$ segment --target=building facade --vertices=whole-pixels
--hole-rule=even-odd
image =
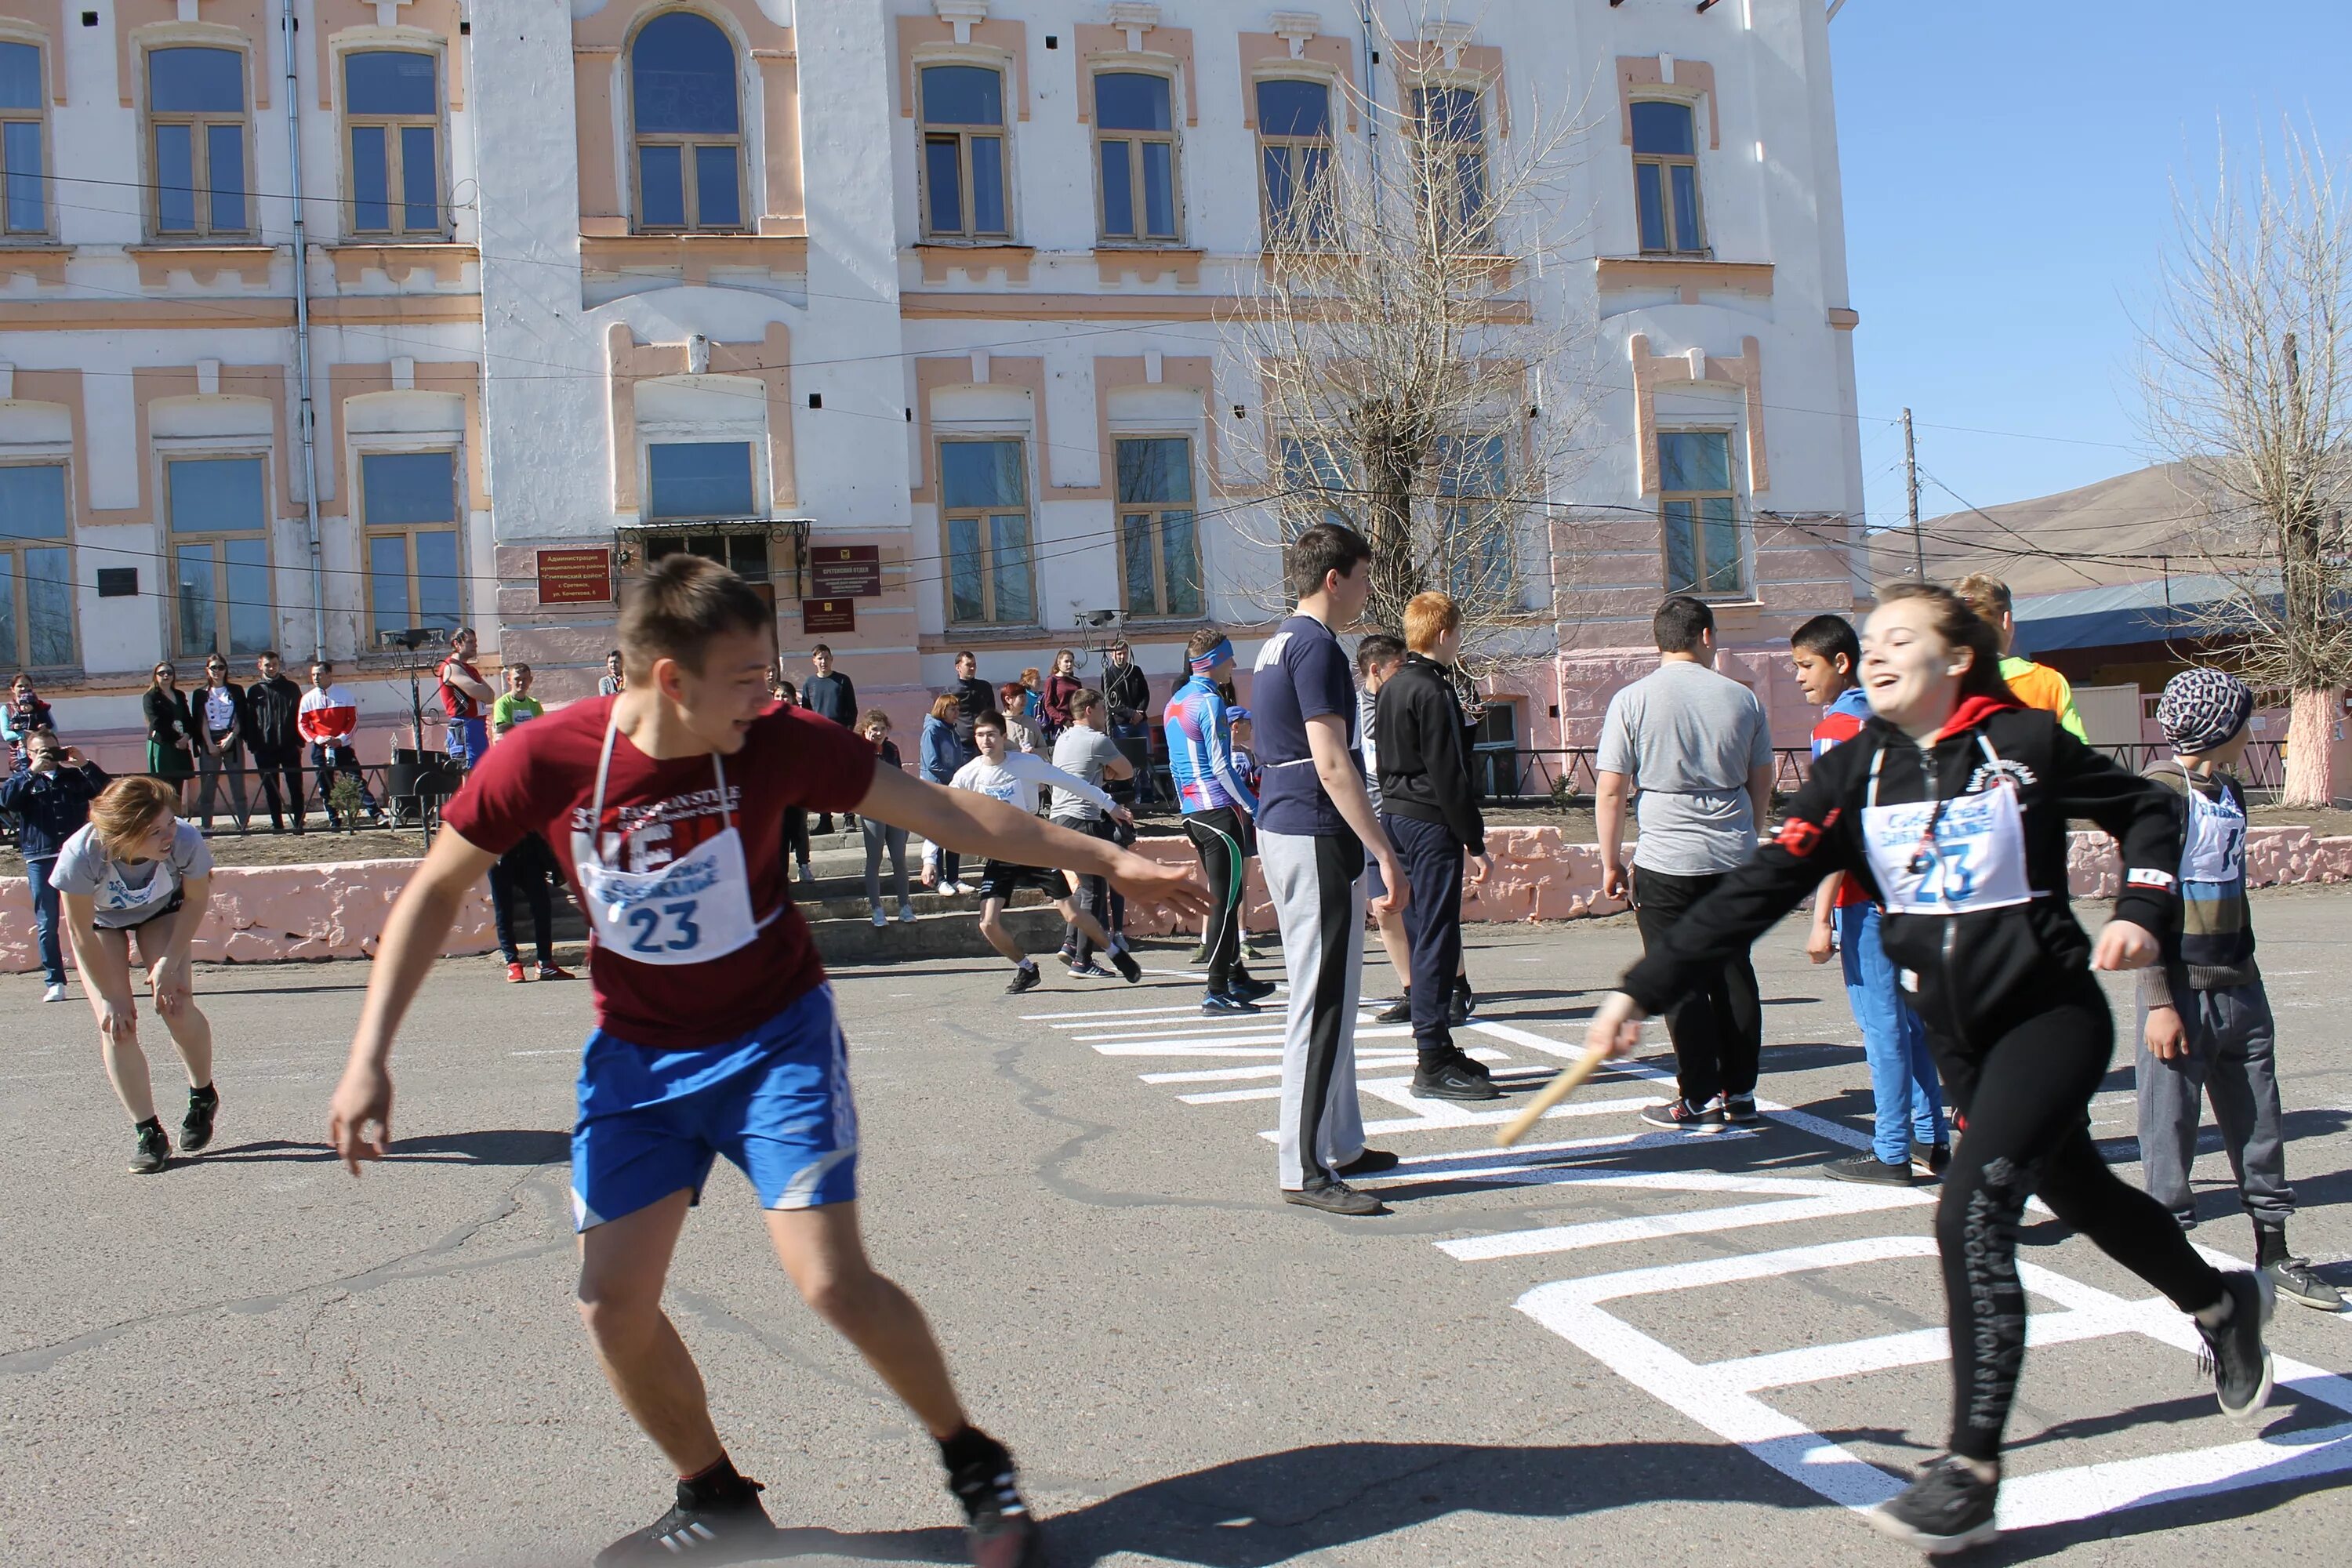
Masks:
[[[396,633],[472,624],[492,658],[531,663],[553,700],[592,691],[628,578],[680,548],[725,559],[772,597],[788,668],[824,640],[867,699],[909,721],[969,647],[992,681],[1123,631],[1163,689],[1201,618],[1262,629],[1279,554],[1241,521],[1268,491],[1237,432],[1259,402],[1231,350],[1234,300],[1258,279],[1263,226],[1317,160],[1360,157],[1379,103],[1444,85],[1496,145],[1565,105],[1585,124],[1561,199],[1588,210],[1580,249],[1521,269],[1526,309],[1580,323],[1589,353],[1546,372],[1589,389],[1576,474],[1554,487],[1516,552],[1541,668],[1515,676],[1490,729],[1530,746],[1589,742],[1609,691],[1647,665],[1647,616],[1670,585],[1717,600],[1731,669],[1766,690],[1788,733],[1801,731],[1777,643],[1801,616],[1855,602],[1850,543],[1863,511],[1826,20],[1818,0],[1495,0],[1447,23],[1399,5],[1386,48],[1343,0],[1283,9],[1244,0],[0,0],[0,668],[26,668],[73,731],[131,736],[152,664],[326,649],[381,730],[410,703]]]

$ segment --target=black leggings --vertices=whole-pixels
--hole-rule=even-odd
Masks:
[[[533,918],[536,957],[541,965],[551,965],[552,914],[550,877],[557,872],[551,849],[538,834],[529,834],[494,865],[488,873],[493,903],[495,933],[504,960],[510,964],[520,962],[514,925],[514,900],[520,892]]]
[[[1956,1454],[1979,1461],[1997,1460],[2019,1374],[2025,1342],[2025,1298],[2014,1263],[2019,1222],[2028,1197],[2039,1195],[2059,1218],[2189,1313],[2213,1306],[2224,1294],[2220,1274],[2197,1255],[2170,1215],[2152,1198],[2117,1178],[2103,1161],[2090,1137],[2086,1110],[2109,1065],[2114,1028],[2105,995],[2087,973],[2057,988],[2055,1004],[2002,1034],[1982,1053],[1958,1051],[1940,1037],[1933,1040],[1940,1068],[1967,1122],[1944,1181],[1937,1224],[1953,1351],[1954,1404],[1949,1446]]]
[[[1230,807],[1216,807],[1188,814],[1182,824],[1200,858],[1212,904],[1203,924],[1203,942],[1210,953],[1206,983],[1209,993],[1223,994],[1235,980],[1248,978],[1243,966],[1240,921],[1246,868],[1245,829],[1238,811]]]

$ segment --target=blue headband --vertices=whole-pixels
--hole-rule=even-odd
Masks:
[[[1215,645],[1202,653],[1190,658],[1190,668],[1195,673],[1205,673],[1220,663],[1231,661],[1234,658],[1233,646],[1228,638],[1221,638]]]

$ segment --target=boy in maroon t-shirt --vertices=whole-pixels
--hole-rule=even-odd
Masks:
[[[940,1442],[950,1488],[967,1510],[972,1559],[983,1568],[1026,1568],[1044,1560],[1039,1530],[1018,1493],[1008,1450],[969,1422],[919,1309],[866,1258],[855,1200],[856,1124],[834,1000],[806,924],[790,901],[782,837],[785,806],[852,811],[971,853],[1107,877],[1128,895],[1197,916],[1207,900],[1184,874],[971,794],[954,794],[878,764],[872,744],[796,707],[767,711],[772,614],[740,577],[683,552],[653,568],[621,616],[625,692],[575,703],[517,731],[473,772],[389,921],[349,1061],[331,1107],[331,1139],[350,1170],[386,1151],[393,1096],[386,1066],[394,1034],[465,895],[525,832],[541,831],[565,861],[593,931],[590,965],[598,1020],[583,1057],[572,1161],[583,1316],[614,1392],[677,1469],[676,1507],[598,1555],[598,1564],[667,1563],[681,1552],[758,1542],[772,1531],[753,1484],[736,1472],[712,1423],[699,1374],[660,1300],[674,1245],[716,1157],[723,1153],[752,1180],[783,1268],[813,1307],[853,1342]]]

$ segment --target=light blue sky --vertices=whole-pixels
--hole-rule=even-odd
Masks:
[[[2146,320],[2159,248],[2170,239],[2172,178],[2210,179],[2219,134],[2247,145],[2293,115],[2339,156],[2352,153],[2352,110],[2342,73],[2352,61],[2352,5],[2344,0],[1850,0],[1831,27],[1846,211],[1867,502],[1874,526],[1901,521],[1904,514],[1900,432],[1885,422],[1907,403],[1916,422],[1924,516],[1960,507],[1928,474],[1979,506],[2042,495],[2135,468],[2148,460],[2139,418],[2136,322]],[[1953,426],[2068,438],[2057,441],[1979,434]]]

